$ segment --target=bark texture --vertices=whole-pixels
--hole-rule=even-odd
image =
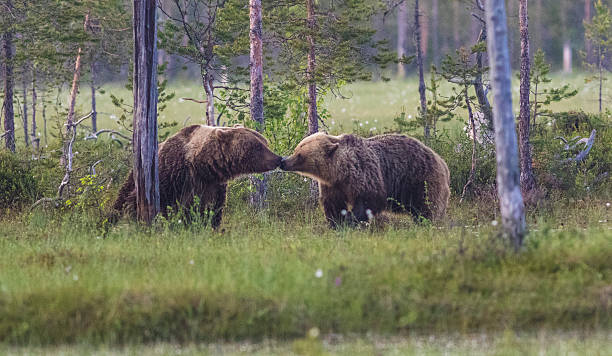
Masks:
[[[262,34],[262,15],[261,0],[250,0],[250,109],[251,117],[258,125],[258,131],[262,130],[264,125],[263,102],[263,57]]]
[[[13,98],[14,81],[13,72],[13,35],[10,31],[3,34],[3,46],[5,62],[4,69],[4,100],[3,107],[4,129],[5,147],[14,153],[15,151],[14,113]],[[7,6],[12,9],[12,5],[11,1],[7,1]]]
[[[494,107],[494,120],[497,168],[497,186],[500,203],[501,216],[504,232],[510,239],[516,250],[521,247],[526,230],[523,199],[520,188],[517,139],[512,106],[511,73],[508,46],[507,18],[504,0],[487,0],[485,6],[488,37],[488,49],[495,106]]]
[[[257,123],[257,130],[261,132],[264,128],[263,78],[263,66],[262,15],[262,7],[261,0],[250,0],[249,12],[250,20],[250,107],[251,119]],[[256,190],[252,197],[252,202],[255,207],[262,208],[265,204],[267,192],[267,180],[268,176],[265,172],[262,179],[252,176],[251,180],[255,186]]]
[[[38,148],[39,144],[39,139],[37,135],[37,131],[36,110],[37,101],[36,80],[36,73],[34,69],[32,71],[32,80],[31,84],[32,84],[31,88],[32,92],[32,122],[31,137],[32,135],[31,141],[34,148]]]
[[[420,107],[420,113],[424,121],[424,136],[426,143],[430,137],[430,131],[429,122],[427,114],[426,89],[424,80],[423,59],[421,40],[421,32],[422,28],[420,18],[419,0],[416,0],[414,9],[415,13],[414,18],[415,34],[416,58],[419,75],[419,85]]]
[[[29,145],[28,124],[29,126],[28,113],[27,98],[28,94],[27,89],[28,85],[27,83],[26,68],[25,66],[23,71],[22,94],[23,98],[22,109],[22,116],[24,136],[24,141],[27,148]]]
[[[520,81],[520,112],[519,116],[520,158],[520,169],[521,167],[520,181],[523,194],[532,191],[535,186],[535,182],[532,165],[530,138],[530,49],[528,25],[528,0],[520,0],[519,13],[521,48]]]
[[[306,0],[307,18],[309,33],[307,36],[307,40],[309,47],[307,69],[308,93],[309,98],[308,121],[308,134],[310,135],[318,132],[317,94],[316,89],[315,73],[316,69],[316,63],[315,44],[313,34],[316,28],[315,9],[314,0]]]
[[[439,43],[439,33],[438,35],[439,27],[439,7],[438,0],[433,0],[432,3],[431,22],[432,44],[432,54],[433,58],[432,59],[434,64],[439,65],[439,56],[440,52]]]
[[[137,216],[141,221],[150,224],[160,209],[157,116],[157,41],[156,14],[156,0],[134,0],[133,32],[134,36],[134,67],[133,90],[134,94],[133,141],[134,158],[133,173],[136,195],[136,204]]]
[[[90,81],[91,89],[91,114],[92,132],[97,132],[97,120],[96,97],[96,72],[95,61],[92,56],[90,64],[90,68],[91,82]]]

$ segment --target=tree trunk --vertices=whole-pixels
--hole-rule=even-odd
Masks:
[[[13,46],[12,42],[13,36],[12,32],[7,32],[3,34],[3,46],[5,62],[4,69],[4,100],[3,107],[4,129],[5,147],[15,153],[15,141],[14,118],[13,93],[14,84],[13,71]],[[7,8],[12,9],[12,3],[11,0],[7,1]]]
[[[438,0],[433,0],[432,3],[431,22],[432,44],[432,53],[433,57],[432,60],[435,65],[439,65],[439,56],[440,52],[439,43],[439,33],[438,35],[439,27],[439,9]]]
[[[203,84],[206,96],[206,111],[207,125],[211,126],[215,126],[215,121],[214,98],[214,80],[213,76],[210,71],[207,70],[202,76]]]
[[[315,46],[313,34],[316,28],[315,9],[314,0],[306,0],[307,16],[307,21],[309,30],[309,34],[307,36],[307,40],[309,47],[307,70],[308,90],[309,99],[308,122],[308,134],[310,135],[318,132],[317,97],[315,75],[316,67]]]
[[[585,59],[587,63],[592,63],[592,44],[591,42],[587,37],[585,32],[585,47],[586,57]],[[585,0],[584,13],[584,23],[590,23],[591,21],[591,6],[592,8],[591,0]]]
[[[571,43],[569,39],[564,42],[563,47],[563,72],[568,74],[572,73],[572,69],[573,65],[572,62],[572,54]]]
[[[133,175],[136,191],[136,199],[137,215],[140,220],[150,225],[160,208],[159,187],[159,175],[157,117],[157,44],[156,9],[156,0],[134,0],[133,30],[134,36],[134,52],[133,91],[134,95],[133,140],[134,159],[133,168]]]
[[[258,131],[262,131],[264,125],[263,88],[263,58],[262,35],[262,23],[261,0],[250,0],[250,107],[251,119],[257,123]]]
[[[601,44],[599,44],[598,57],[599,80],[599,112],[601,115],[602,111],[602,99],[603,77],[603,60],[604,52]]]
[[[511,72],[508,45],[507,24],[504,0],[487,0],[485,4],[488,39],[489,62],[491,67],[491,75],[494,98],[494,121],[496,148],[497,172],[497,186],[500,203],[503,230],[517,250],[521,247],[526,231],[523,200],[520,188],[517,139],[512,104]]]
[[[41,97],[42,107],[43,130],[43,135],[45,143],[46,147],[48,143],[47,130],[47,126],[46,111],[45,92],[43,89]]]
[[[264,128],[263,78],[263,55],[262,32],[262,7],[261,0],[250,0],[249,14],[250,18],[250,107],[251,119],[257,123],[257,130],[261,132]],[[252,182],[255,183],[256,190],[252,197],[252,204],[259,209],[263,208],[266,200],[267,186],[267,175],[265,172],[262,180],[252,176]]]
[[[478,72],[475,77],[474,83],[474,87],[477,99],[481,110],[487,123],[488,129],[493,129],[493,115],[491,106],[486,94],[484,88],[482,77],[482,72],[484,71],[483,52],[478,52],[476,55],[476,61]],[[483,24],[481,30],[478,40],[478,42],[486,41],[487,37],[487,33],[486,24]]]
[[[32,88],[31,86],[32,92],[32,122],[31,139],[32,145],[35,149],[39,149],[39,138],[37,137],[37,133],[36,110],[37,101],[36,82],[36,73],[34,69],[32,71]]]
[[[424,121],[424,135],[425,141],[428,141],[430,137],[430,133],[429,120],[427,114],[426,89],[424,80],[423,61],[423,57],[421,43],[421,32],[420,19],[419,0],[415,0],[415,13],[414,18],[415,34],[416,58],[419,74],[419,85],[420,107],[420,114]]]
[[[530,49],[528,25],[528,0],[520,0],[519,13],[521,49],[520,80],[520,113],[519,117],[520,171],[520,180],[522,191],[524,195],[531,191],[535,188],[535,182],[532,165],[530,138]]]
[[[91,118],[92,128],[92,132],[97,132],[97,120],[96,97],[96,74],[95,61],[92,55],[90,63],[90,70],[91,80],[90,84],[91,94],[91,111],[92,113]]]
[[[403,58],[406,54],[406,45],[407,23],[408,3],[409,2],[405,1],[398,5],[397,20],[397,48],[398,58]],[[397,78],[404,78],[406,75],[406,65],[400,61],[398,64],[397,73]]]
[[[470,123],[472,134],[472,143],[473,145],[472,150],[471,165],[470,174],[468,180],[464,186],[461,196],[460,201],[461,202],[463,201],[467,193],[468,189],[473,183],[475,177],[475,173],[477,164],[477,134],[475,126],[475,122],[473,113],[470,102],[469,93],[469,87],[467,84],[464,89],[464,99],[468,112],[468,116]]]
[[[28,85],[27,83],[26,68],[24,65],[23,71],[22,92],[23,96],[22,111],[23,129],[24,133],[24,141],[27,148],[29,145],[28,124],[29,125],[28,113],[27,98],[28,94],[27,89]]]

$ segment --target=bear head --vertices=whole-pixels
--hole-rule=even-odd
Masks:
[[[232,172],[236,175],[256,173],[262,173],[278,168],[283,158],[277,155],[269,149],[269,144],[265,137],[257,131],[238,125],[232,127],[222,128],[217,128],[216,132],[218,136],[222,149],[223,154],[228,161],[231,162]]]
[[[328,184],[332,182],[337,175],[335,173],[334,155],[341,142],[341,136],[333,136],[323,133],[317,133],[307,137],[298,144],[292,155],[283,159],[281,163],[280,168],[286,171],[293,171],[321,182]]]

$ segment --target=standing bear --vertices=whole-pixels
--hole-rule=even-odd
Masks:
[[[226,198],[227,182],[241,175],[265,172],[277,168],[283,158],[270,151],[267,140],[259,133],[239,125],[232,127],[213,127],[201,125],[194,125],[184,128],[159,145],[159,170],[160,204],[163,215],[167,213],[167,207],[188,209],[193,205],[195,195],[199,197],[200,203],[199,208],[201,214],[212,214],[211,224],[214,229],[220,225]],[[116,214],[127,213],[134,216],[136,212],[136,195],[132,171],[122,187],[113,208]]]
[[[403,135],[391,134],[381,135],[366,139],[350,134],[334,136],[323,133],[317,133],[306,138],[300,142],[291,156],[283,159],[281,169],[288,171],[294,171],[319,181],[320,201],[327,219],[332,227],[345,222],[366,221],[386,209],[396,212],[408,211],[416,218],[439,219],[445,214],[450,194],[450,174],[445,161],[437,154],[418,140]]]

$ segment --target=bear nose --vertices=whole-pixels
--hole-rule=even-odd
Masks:
[[[286,163],[287,157],[281,157],[280,165],[279,165],[281,169],[285,169],[286,165]]]

